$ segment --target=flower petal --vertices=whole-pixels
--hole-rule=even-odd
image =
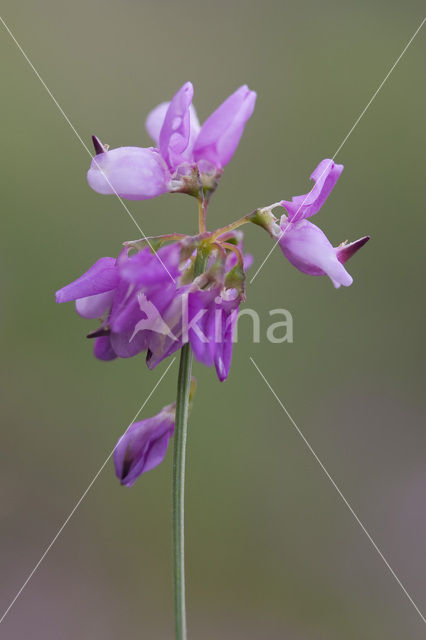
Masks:
[[[336,164],[330,159],[324,159],[318,165],[310,177],[315,183],[314,187],[306,194],[293,197],[291,201],[282,200],[280,204],[287,210],[289,222],[295,222],[312,216],[316,214],[322,206],[334,187],[343,170],[343,165]]]
[[[178,91],[172,99],[165,115],[159,138],[159,146],[160,152],[172,172],[181,164],[192,161],[192,149],[189,148],[190,134],[190,111],[189,111],[193,96],[193,87],[191,83],[187,81]]]
[[[140,332],[135,333],[134,328],[117,333],[112,331],[110,338],[112,348],[118,357],[123,358],[128,358],[133,357],[146,350],[147,348],[147,338],[146,333]]]
[[[76,310],[79,315],[85,318],[90,319],[100,318],[111,306],[114,296],[115,291],[113,290],[81,298],[76,300]]]
[[[110,361],[116,359],[117,355],[112,348],[109,336],[100,336],[95,339],[94,348],[94,353],[95,357],[103,361]]]
[[[220,287],[214,287],[209,290],[197,290],[190,293],[188,297],[188,336],[195,358],[200,362],[209,367],[213,365],[214,352],[215,348],[215,321],[221,310],[216,303],[216,299],[220,294]]]
[[[93,159],[87,175],[88,182],[92,189],[101,194],[115,194],[130,200],[141,200],[153,198],[162,194],[167,193],[170,189],[170,175],[164,162],[159,153],[155,150],[150,148],[128,147],[121,147],[96,155]]]
[[[246,123],[253,113],[256,100],[256,93],[248,89],[245,84],[230,96],[213,112],[202,126],[194,146],[194,157],[197,162],[201,160],[207,161],[219,168],[224,167],[231,159],[239,143]]]
[[[169,108],[170,102],[162,102],[153,109],[148,115],[145,122],[145,126],[147,131],[149,135],[152,139],[157,147],[159,146],[160,134],[168,108]]]
[[[322,231],[315,225],[306,220],[295,223],[287,223],[286,216],[282,216],[281,223],[282,234],[278,239],[280,247],[288,260],[299,270],[309,275],[328,275],[336,288],[351,285],[353,280],[341,263],[337,258],[336,251]]]
[[[231,363],[235,330],[241,298],[238,296],[231,300],[224,300],[222,304],[222,331],[221,342],[216,345],[214,357],[215,366],[218,377],[221,382],[225,380],[229,374]]]
[[[148,115],[145,125],[148,133],[155,143],[157,147],[159,146],[160,134],[170,102],[163,102],[153,109]],[[199,121],[195,108],[192,103],[189,108],[190,118],[190,138],[189,145],[191,149],[201,127]]]
[[[111,257],[105,257],[99,259],[92,267],[79,278],[56,292],[56,302],[61,303],[99,294],[112,290],[118,285],[119,275],[116,266],[116,259]]]
[[[165,456],[169,440],[174,431],[175,411],[174,406],[170,405],[155,416],[132,424],[118,441],[114,451],[114,462],[117,476],[123,485],[130,487],[141,474],[152,469],[160,464]]]
[[[180,264],[181,246],[178,242],[162,247],[154,254],[148,247],[129,257],[122,255],[118,259],[120,274],[121,278],[130,283],[147,286],[158,286],[173,283],[172,278],[176,280],[180,275]]]

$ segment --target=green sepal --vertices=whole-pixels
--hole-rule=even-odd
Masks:
[[[247,220],[261,227],[267,231],[273,237],[273,230],[272,232],[273,225],[277,222],[277,218],[272,214],[271,210],[265,209],[257,209],[247,216]]]
[[[245,272],[243,266],[238,262],[228,273],[225,279],[225,287],[229,289],[236,289],[244,300],[245,298]]]

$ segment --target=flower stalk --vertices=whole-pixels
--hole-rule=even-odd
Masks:
[[[203,195],[203,197],[198,199],[198,215],[199,229],[199,233],[201,234],[206,232],[206,209],[207,209],[205,200]]]
[[[184,503],[186,447],[189,404],[189,395],[192,365],[192,352],[188,342],[181,350],[177,392],[175,432],[174,440],[173,475],[173,499],[172,516],[173,538],[174,604],[175,626],[175,640],[186,640],[187,636],[185,592],[184,528]]]
[[[185,555],[184,522],[185,469],[187,432],[191,387],[191,376],[193,355],[190,344],[186,343],[181,350],[177,389],[173,463],[172,498],[173,563],[174,610],[175,622],[175,640],[187,640],[185,584]],[[208,255],[200,249],[196,257],[194,268],[194,277],[201,275],[206,269]]]

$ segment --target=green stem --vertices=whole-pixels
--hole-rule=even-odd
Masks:
[[[184,502],[186,446],[189,400],[192,363],[192,352],[189,344],[185,344],[181,351],[177,393],[175,429],[174,441],[173,478],[173,549],[174,583],[175,640],[187,640],[186,626],[185,583],[184,544]]]
[[[251,221],[249,216],[252,214],[247,214],[247,215],[224,227],[217,229],[212,235],[212,240],[216,239],[225,233],[230,232],[247,223]]]
[[[173,500],[172,517],[173,538],[174,602],[175,624],[175,640],[187,640],[186,621],[185,584],[184,533],[184,502],[185,480],[185,468],[187,429],[189,408],[189,398],[191,385],[192,355],[190,344],[188,343],[182,347],[181,351],[177,390],[173,467],[173,485],[172,496]],[[205,270],[208,256],[199,250],[195,262],[194,277],[201,275]]]

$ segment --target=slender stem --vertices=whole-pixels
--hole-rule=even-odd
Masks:
[[[225,233],[232,231],[237,228],[251,221],[250,220],[249,218],[250,214],[247,215],[226,226],[216,230],[213,235],[212,238],[214,240],[219,237]]]
[[[253,222],[267,229],[266,225],[262,223],[265,216],[271,216],[271,210],[282,205],[280,202],[276,202],[276,203],[260,209],[255,210],[232,223],[226,226],[216,230],[213,234],[211,239],[214,240],[226,233],[227,233],[249,222]]]
[[[175,640],[187,640],[185,592],[184,520],[185,462],[190,389],[191,385],[192,355],[190,344],[188,343],[182,347],[181,351],[177,390],[173,466],[173,485],[172,496],[173,500],[172,517],[173,538],[174,602],[175,624]],[[206,267],[208,256],[199,250],[196,258],[194,273],[195,277],[202,274]]]
[[[198,200],[198,214],[199,228],[199,232],[200,234],[206,232],[207,229],[206,224],[206,220],[207,204],[205,200],[204,196]]]
[[[184,500],[186,447],[189,397],[192,363],[192,352],[189,343],[182,346],[178,379],[174,444],[173,475],[173,510],[172,514],[173,524],[173,547],[175,634],[176,640],[186,640],[187,636],[186,627],[185,582],[184,547]]]

